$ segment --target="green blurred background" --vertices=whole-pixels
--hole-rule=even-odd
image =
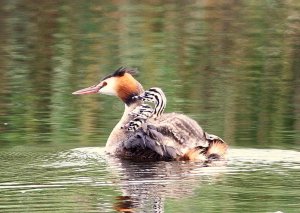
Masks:
[[[300,136],[300,34],[299,1],[245,1],[142,1],[39,1],[21,0],[10,1],[0,0],[0,66],[1,70],[0,91],[0,143],[4,145],[47,143],[61,144],[72,143],[72,146],[104,145],[111,130],[122,114],[123,104],[114,98],[96,95],[85,97],[71,96],[73,91],[96,83],[104,76],[121,66],[137,67],[140,71],[138,79],[146,88],[157,86],[164,90],[168,99],[167,111],[183,112],[197,120],[205,130],[223,137],[230,145],[252,147],[270,147],[299,149]]]

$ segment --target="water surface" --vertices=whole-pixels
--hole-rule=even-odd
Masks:
[[[299,208],[299,185],[300,153],[296,151],[269,149],[231,149],[229,153],[229,159],[226,165],[221,164],[210,167],[205,167],[200,163],[170,162],[142,163],[124,161],[106,156],[103,148],[87,147],[61,151],[54,151],[50,152],[39,147],[38,151],[30,150],[18,150],[7,152],[1,152],[1,182],[0,187],[1,191],[0,206],[2,212],[42,212],[46,211],[69,212],[114,212],[123,209],[130,209],[135,212],[197,212],[201,211],[208,212],[239,212],[243,209],[248,212],[297,212]]]

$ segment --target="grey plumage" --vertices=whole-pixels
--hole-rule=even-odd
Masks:
[[[174,159],[180,155],[180,152],[174,148],[163,144],[163,141],[164,137],[158,130],[157,132],[157,128],[151,125],[148,125],[146,130],[139,129],[127,140],[123,143],[124,147],[132,152],[132,150],[136,150],[137,153],[141,152],[143,153],[148,151],[145,150],[151,150],[152,152],[154,151],[157,155],[157,159],[165,160],[169,160]]]
[[[156,128],[160,132],[164,135],[174,139],[174,140],[180,144],[184,145],[189,141],[194,138],[194,143],[192,144],[196,147],[198,146],[207,147],[208,143],[205,137],[204,132],[201,127],[197,124],[197,122],[190,118],[184,115],[175,113],[168,113],[162,115],[155,124]]]

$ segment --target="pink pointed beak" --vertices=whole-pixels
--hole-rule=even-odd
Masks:
[[[77,95],[89,94],[93,94],[98,93],[98,92],[102,87],[98,84],[99,85],[95,85],[82,89],[81,89],[72,93],[72,94]]]

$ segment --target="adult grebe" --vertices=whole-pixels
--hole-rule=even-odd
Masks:
[[[216,136],[205,133],[201,127],[192,119],[182,114],[174,113],[165,113],[156,118],[149,118],[147,121],[147,130],[141,128],[136,131],[128,131],[124,126],[135,118],[131,114],[135,109],[143,104],[142,100],[134,97],[141,95],[144,91],[142,85],[132,77],[136,72],[134,69],[120,67],[110,75],[103,78],[99,84],[71,93],[77,95],[101,93],[99,94],[113,95],[119,97],[125,104],[125,109],[122,117],[112,131],[107,141],[105,149],[107,153],[124,159],[141,160],[193,160],[206,161],[224,159],[226,155],[228,146],[223,140]]]

